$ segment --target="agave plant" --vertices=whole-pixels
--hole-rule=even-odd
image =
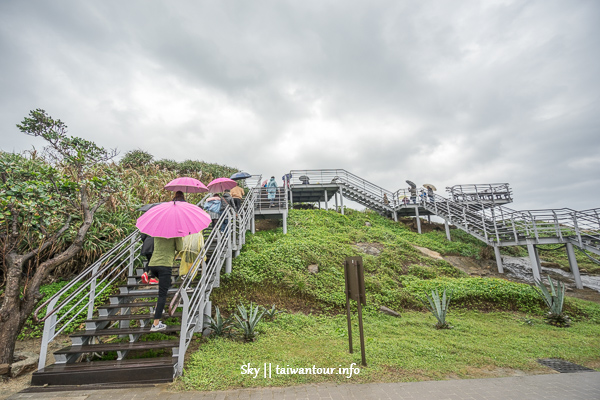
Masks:
[[[432,291],[430,297],[426,292],[427,301],[421,298],[419,298],[424,304],[431,313],[435,316],[438,321],[435,326],[438,329],[451,329],[452,327],[446,321],[446,316],[448,311],[448,307],[452,296],[452,292],[447,296],[445,288],[441,299],[437,289]]]
[[[257,333],[255,329],[257,325],[263,317],[266,311],[264,309],[260,312],[261,307],[257,305],[254,307],[252,302],[247,310],[244,305],[241,304],[237,306],[240,315],[235,314],[234,316],[236,321],[234,323],[235,327],[239,330],[241,335],[246,342],[254,341],[256,337]]]
[[[550,287],[550,292],[540,279],[535,282],[538,289],[538,292],[548,307],[549,311],[545,319],[548,324],[560,327],[567,327],[571,325],[571,321],[569,317],[563,313],[563,309],[565,293],[565,286],[557,280],[556,287],[549,276],[548,279]]]
[[[264,308],[265,317],[269,319],[270,320],[274,319],[274,317],[281,311],[277,311],[276,308],[275,304],[273,304],[271,308],[271,309]]]
[[[215,309],[215,316],[214,320],[211,316],[205,314],[209,321],[209,329],[211,329],[211,335],[222,336],[231,336],[231,331],[233,327],[232,321],[231,317],[225,319],[220,312],[218,305]]]

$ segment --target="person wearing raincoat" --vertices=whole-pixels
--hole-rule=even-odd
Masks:
[[[277,183],[274,176],[272,176],[267,184],[267,190],[268,198],[270,201],[270,207],[274,206],[275,197],[277,188]]]

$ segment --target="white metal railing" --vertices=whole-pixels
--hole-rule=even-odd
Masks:
[[[69,282],[66,286],[37,308],[34,313],[34,319],[38,322],[44,322],[44,327],[40,350],[38,369],[44,368],[46,361],[48,345],[71,324],[85,314],[87,319],[92,318],[96,298],[110,288],[113,283],[119,279],[133,274],[134,264],[139,257],[139,249],[141,245],[139,238],[140,232],[136,230],[87,268],[79,275]],[[37,317],[45,306],[46,312],[43,318]]]
[[[183,371],[184,357],[194,333],[202,330],[204,312],[213,288],[218,284],[221,270],[225,263],[226,271],[230,273],[233,248],[239,249],[245,241],[245,233],[249,229],[253,218],[256,198],[256,190],[250,189],[237,213],[230,207],[224,211],[217,222],[187,274],[182,281],[169,306],[169,314],[173,315],[178,308],[182,308],[180,340],[177,363],[173,374],[180,375]],[[199,274],[200,280],[193,280]],[[209,251],[212,251],[209,258]]]
[[[325,185],[337,185],[354,191],[359,193],[361,198],[354,200],[368,207],[375,204],[380,208],[392,211],[398,204],[394,193],[342,169],[323,169],[319,170],[294,170],[290,171],[291,176],[290,185],[314,184]],[[359,200],[364,200],[364,203]]]

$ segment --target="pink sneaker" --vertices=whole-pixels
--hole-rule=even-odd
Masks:
[[[149,273],[145,272],[141,275],[141,281],[143,284],[147,284],[149,283],[148,274]]]
[[[159,281],[157,279],[153,278],[152,277],[149,281],[150,286],[151,285],[155,285],[159,283]]]

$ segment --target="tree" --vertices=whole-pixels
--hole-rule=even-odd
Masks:
[[[0,153],[0,245],[3,277],[0,310],[0,364],[12,363],[16,339],[27,319],[42,296],[39,291],[40,286],[56,267],[74,257],[82,248],[96,212],[118,188],[120,182],[115,172],[107,163],[117,154],[115,150],[107,150],[85,139],[67,136],[67,127],[62,121],[53,119],[44,110],[38,109],[31,112],[17,127],[27,135],[43,138],[48,144],[41,156],[34,151],[22,154]],[[59,241],[69,240],[68,244],[59,246]]]

